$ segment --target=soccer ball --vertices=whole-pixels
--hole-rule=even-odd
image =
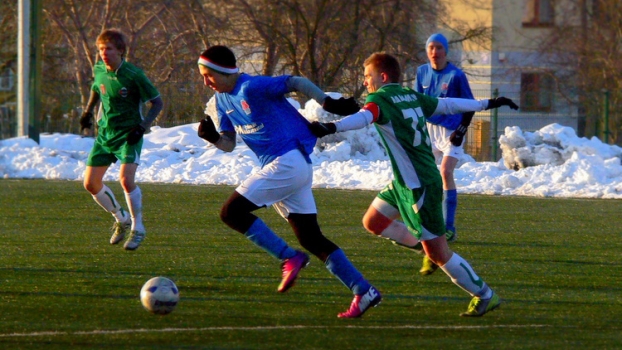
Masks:
[[[174,310],[179,300],[179,290],[173,281],[165,277],[154,277],[147,281],[143,286],[140,293],[141,304],[149,311],[155,314],[166,315]]]

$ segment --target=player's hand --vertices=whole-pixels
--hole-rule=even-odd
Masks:
[[[139,125],[130,130],[130,131],[127,136],[126,140],[129,145],[133,145],[139,142],[140,140],[143,136],[145,132],[145,128],[140,125]]]
[[[206,114],[206,117],[200,121],[197,134],[199,137],[204,139],[211,143],[215,143],[221,138],[220,133],[216,129],[214,124],[210,116]]]
[[[455,131],[453,131],[449,138],[451,143],[455,146],[458,147],[462,145],[464,138],[465,135],[468,129],[468,128],[461,124],[458,127]]]
[[[353,97],[347,98],[348,99],[341,97],[336,100],[328,96],[327,96],[323,103],[323,108],[328,112],[339,115],[343,116],[347,116],[355,113],[360,110],[360,106]]]
[[[464,140],[464,137],[466,134],[471,121],[475,113],[476,112],[467,112],[463,113],[461,122],[457,129],[451,134],[449,139],[452,144],[457,147],[461,146]]]
[[[309,128],[314,135],[319,138],[323,137],[330,134],[334,134],[336,131],[336,125],[333,123],[323,123],[315,121],[309,125]]]
[[[90,129],[92,128],[92,124],[93,114],[92,112],[85,111],[82,115],[79,121],[81,128],[81,132],[85,129]]]
[[[510,108],[514,110],[518,110],[519,106],[514,103],[511,99],[504,97],[499,97],[497,98],[489,99],[488,102],[488,107],[485,109],[487,110],[495,108],[498,108],[502,106],[509,106]]]

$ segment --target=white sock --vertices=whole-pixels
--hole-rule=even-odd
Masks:
[[[412,248],[419,242],[415,236],[411,234],[406,225],[402,222],[397,220],[393,220],[387,228],[381,232],[381,237],[389,239],[395,242],[400,245],[410,248]]]
[[[473,296],[485,299],[492,297],[492,291],[483,280],[479,278],[468,262],[456,253],[453,253],[453,255],[445,265],[441,266],[441,269],[451,278],[452,282]]]
[[[132,231],[139,231],[144,232],[145,230],[142,220],[142,193],[139,187],[136,187],[133,191],[129,193],[125,193],[126,200],[132,219]]]
[[[117,222],[127,222],[129,219],[129,215],[123,208],[116,199],[111,189],[105,185],[104,185],[102,189],[95,195],[92,196],[96,203],[98,203],[103,209],[112,214],[115,218]]]

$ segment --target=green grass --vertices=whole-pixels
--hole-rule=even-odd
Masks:
[[[383,303],[358,320],[341,320],[335,316],[349,306],[351,294],[314,258],[293,289],[282,295],[275,291],[280,279],[280,264],[221,223],[218,217],[219,207],[232,191],[232,187],[142,184],[147,238],[139,250],[130,253],[108,243],[112,219],[92,199],[79,182],[31,180],[0,180],[0,236],[3,245],[0,254],[0,349],[42,348],[58,349],[480,349],[622,349],[622,220],[622,201],[610,200],[532,198],[461,195],[458,217],[459,239],[450,246],[470,262],[476,271],[504,300],[500,308],[481,318],[459,318],[471,299],[440,271],[425,278],[418,275],[422,257],[366,233],[361,225],[361,217],[376,193],[365,191],[315,190],[320,222],[326,236],[342,247],[351,260],[384,295]],[[154,316],[143,309],[138,296],[142,284],[157,274],[172,278],[180,288],[181,300],[175,312],[166,316]],[[261,209],[257,214],[295,247],[300,247],[288,226],[272,209]],[[108,184],[123,202],[122,192],[116,183]]]

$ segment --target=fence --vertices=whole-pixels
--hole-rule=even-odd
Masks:
[[[498,109],[480,112],[476,113],[467,134],[466,140],[464,144],[465,152],[478,161],[498,161],[501,157],[498,140],[500,136],[504,134],[505,128],[509,126],[516,126],[520,127],[522,131],[531,132],[538,130],[549,124],[556,123],[573,128],[577,130],[579,118],[579,114],[570,112],[567,109],[564,113],[554,112],[530,112],[514,111],[506,107]],[[473,94],[476,99],[487,99],[492,97],[489,90],[473,90]],[[509,98],[520,104],[520,92],[512,92],[503,95]]]

